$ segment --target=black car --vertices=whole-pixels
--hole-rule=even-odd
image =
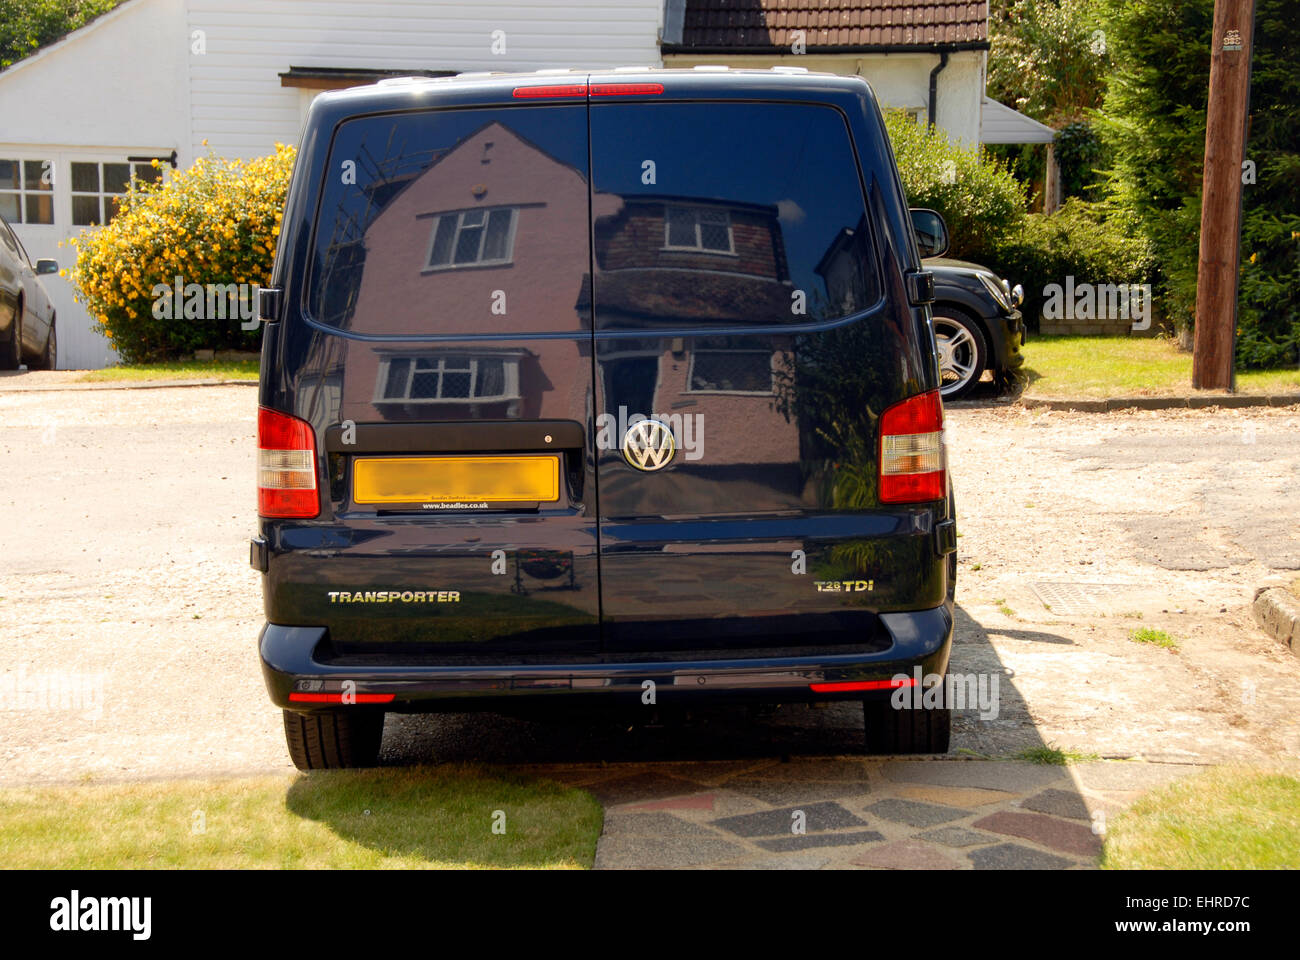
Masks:
[[[53,370],[57,361],[55,312],[39,276],[58,273],[57,261],[50,259],[39,259],[33,265],[20,241],[7,222],[0,216],[0,369],[17,370],[26,362],[34,369]]]
[[[553,703],[650,711],[705,701],[863,701],[868,748],[878,752],[946,752],[950,710],[921,690],[945,676],[954,624],[955,516],[945,457],[938,357],[929,319],[933,277],[925,271],[879,108],[861,78],[776,71],[638,71],[400,79],[320,96],[311,106],[286,203],[271,288],[260,292],[264,325],[258,419],[260,528],[250,560],[264,575],[263,673],[273,702],[283,709],[289,753],[301,769],[374,763],[386,711],[462,710]]]

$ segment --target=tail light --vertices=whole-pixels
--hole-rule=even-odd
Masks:
[[[590,96],[622,96],[659,95],[663,93],[663,85],[659,83],[599,83],[591,85]]]
[[[268,518],[311,518],[317,516],[319,511],[314,431],[309,423],[296,417],[259,406],[258,419],[258,506],[260,516]]]
[[[943,415],[940,393],[936,390],[907,399],[886,409],[881,418],[880,479],[879,491],[881,503],[909,503],[939,500],[946,496],[946,458],[943,434]]]
[[[585,82],[578,84],[568,84],[532,85],[513,88],[513,98],[549,98],[586,97],[588,93],[588,86]]]

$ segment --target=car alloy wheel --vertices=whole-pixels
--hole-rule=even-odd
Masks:
[[[933,321],[941,375],[941,395],[945,398],[955,398],[968,392],[979,380],[985,368],[985,349],[982,334],[971,320],[952,315],[934,315]]]

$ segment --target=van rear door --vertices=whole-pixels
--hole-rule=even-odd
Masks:
[[[585,96],[576,102],[537,102],[379,113],[345,120],[334,129],[306,274],[280,351],[290,412],[314,425],[329,476],[319,519],[280,522],[273,532],[267,606],[272,623],[325,625],[338,656],[428,657],[439,663],[552,662],[594,655],[598,648],[598,594],[594,478],[589,446],[592,376],[590,320],[587,110]]]
[[[591,126],[596,427],[601,543],[602,639],[607,653],[626,656],[775,655],[888,646],[879,611],[941,604],[944,587],[924,509],[882,506],[878,497],[879,417],[886,406],[922,389],[924,356],[917,346],[918,314],[907,304],[898,267],[864,197],[898,194],[892,160],[879,165],[894,180],[863,182],[846,113],[824,102],[759,102],[734,87],[710,99],[692,77],[688,100],[667,73],[664,93],[649,98],[596,97],[600,78],[592,77]]]

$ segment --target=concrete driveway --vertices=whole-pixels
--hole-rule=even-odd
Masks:
[[[660,848],[713,849],[690,839],[697,828],[722,845],[697,865],[772,865],[788,855],[793,866],[888,866],[921,844],[939,866],[1014,866],[1032,853],[1086,865],[1094,850],[1072,826],[1089,829],[1097,810],[1114,810],[1143,786],[1208,763],[1300,757],[1300,661],[1255,629],[1248,606],[1257,585],[1294,578],[1300,565],[1300,512],[1294,495],[1300,471],[1300,412],[1298,408],[1077,414],[988,405],[950,409],[950,449],[960,517],[959,614],[952,670],[1000,676],[1000,705],[995,718],[968,709],[956,718],[952,760],[903,762],[861,758],[861,713],[852,706],[786,707],[756,721],[743,711],[716,710],[658,727],[631,726],[614,717],[537,722],[486,714],[389,718],[384,763],[472,759],[518,765],[590,787],[611,810],[599,861],[613,867],[641,861],[655,836],[682,836]],[[80,704],[3,710],[0,779],[5,784],[289,771],[278,714],[265,699],[254,647],[261,621],[259,580],[246,563],[253,518],[255,391],[247,387],[129,390],[5,391],[0,384],[0,447],[5,463],[0,519],[7,534],[0,570],[0,672],[53,677],[88,691]],[[1047,744],[1130,762],[1050,768],[984,760]],[[1179,641],[1178,652],[1134,643],[1128,634],[1140,625],[1165,630]],[[983,838],[953,847],[922,835],[949,827]],[[767,845],[766,840],[856,833],[864,839]],[[805,834],[787,833],[795,809],[805,813]]]

